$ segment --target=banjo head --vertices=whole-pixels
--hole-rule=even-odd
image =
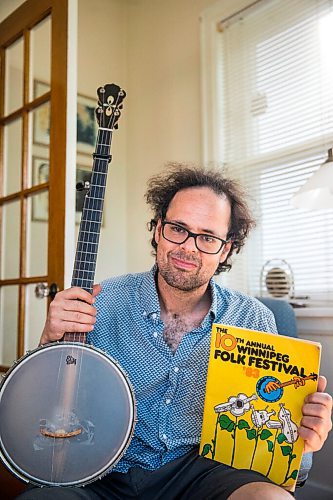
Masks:
[[[9,469],[22,480],[38,485],[59,486],[83,485],[101,477],[112,469],[124,454],[133,434],[136,414],[134,394],[129,381],[117,362],[99,350],[85,344],[63,342],[40,347],[21,358],[7,373],[0,387],[0,456]]]

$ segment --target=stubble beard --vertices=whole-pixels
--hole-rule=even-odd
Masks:
[[[206,284],[210,280],[210,276],[200,273],[202,267],[200,259],[189,258],[187,255],[182,252],[175,253],[168,253],[166,261],[161,262],[157,262],[159,273],[168,285],[179,290],[189,292],[197,289]],[[190,262],[194,262],[199,266],[191,271],[176,269],[171,265],[171,257],[176,257]]]

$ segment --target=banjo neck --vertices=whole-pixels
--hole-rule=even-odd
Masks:
[[[93,288],[103,209],[108,169],[108,165],[112,158],[110,154],[113,129],[118,129],[118,121],[122,107],[122,102],[126,95],[124,91],[114,84],[109,84],[97,90],[99,98],[98,105],[95,113],[99,127],[98,128],[95,150],[93,157],[92,173],[90,182],[76,187],[86,191],[79,229],[71,286],[79,287],[92,294]],[[86,343],[87,333],[67,332],[62,340]]]

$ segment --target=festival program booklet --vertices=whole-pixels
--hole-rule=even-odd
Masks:
[[[298,429],[302,416],[301,410],[305,396],[316,391],[321,351],[321,344],[315,342],[214,323],[212,331],[200,449],[200,455],[210,458],[239,469],[243,468],[257,471],[266,476],[275,483],[289,489],[295,485],[303,452],[304,442],[298,434]]]

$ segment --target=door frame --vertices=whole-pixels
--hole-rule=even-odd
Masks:
[[[0,280],[0,286],[14,284],[19,285],[17,358],[24,354],[25,344],[24,334],[25,324],[25,308],[26,304],[25,293],[25,285],[45,280],[48,284],[56,283],[59,289],[64,288],[65,268],[65,230],[72,218],[66,217],[66,181],[68,177],[67,167],[69,157],[67,149],[68,129],[69,118],[67,114],[68,102],[68,87],[69,8],[76,7],[76,0],[27,0],[3,21],[0,25],[0,49],[1,53],[0,78],[0,87],[5,88],[4,82],[5,74],[5,49],[17,39],[23,36],[25,42],[24,63],[24,91],[23,108],[28,111],[45,101],[50,100],[51,121],[50,134],[49,167],[49,206],[47,276],[40,276],[26,277],[25,270],[25,263],[21,257],[20,264],[20,275],[18,279]],[[42,98],[36,100],[34,106],[27,105],[29,98],[29,31],[37,24],[51,13],[51,91]],[[0,182],[2,169],[3,153],[3,127],[17,111],[4,118],[4,90],[0,98]],[[34,191],[34,187],[28,188],[25,181],[26,176],[22,175],[22,183],[20,196],[14,199],[25,198]],[[28,161],[28,144],[26,138],[22,145],[22,167],[26,172]],[[25,248],[26,224],[21,222],[21,250]],[[21,202],[21,221],[26,219],[25,204]],[[0,212],[4,202],[12,195],[0,198]],[[76,90],[76,76],[73,75],[71,88]],[[76,74],[76,63],[72,59],[71,70]],[[23,122],[23,129],[29,125],[26,118]],[[75,156],[75,146],[72,146],[72,161]],[[0,365],[0,371],[9,368]],[[70,117],[73,123],[74,111]],[[72,139],[76,131],[70,133]],[[74,207],[73,209],[73,227],[74,225]],[[23,137],[27,137],[23,130]]]

